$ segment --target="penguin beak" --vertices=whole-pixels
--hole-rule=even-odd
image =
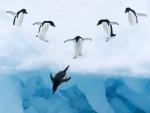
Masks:
[[[97,24],[98,27],[99,23],[99,21]]]
[[[66,73],[68,69],[70,66],[69,64],[64,70],[63,72]]]
[[[98,26],[102,23],[98,22],[97,26]]]

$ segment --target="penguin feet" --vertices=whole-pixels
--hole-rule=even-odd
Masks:
[[[74,59],[78,58],[76,57],[76,56],[72,58]]]
[[[111,37],[115,37],[117,35],[115,34],[111,34],[110,38]]]
[[[79,56],[82,56],[82,54],[79,54]]]
[[[110,39],[108,36],[106,39],[106,41],[107,43]]]
[[[82,56],[82,54],[80,54],[78,55],[73,57],[73,59],[75,59],[79,56]]]

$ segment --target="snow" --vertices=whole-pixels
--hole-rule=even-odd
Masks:
[[[149,74],[149,62],[150,58],[149,45],[150,38],[149,37],[149,18],[139,17],[139,24],[134,26],[130,26],[128,22],[127,15],[123,12],[128,5],[138,12],[146,13],[148,15],[150,14],[148,5],[149,1],[147,0],[139,0],[137,3],[133,0],[128,0],[124,1],[120,0],[113,1],[109,0],[87,0],[61,0],[63,1],[55,0],[50,1],[46,0],[38,1],[34,0],[26,1],[11,0],[6,0],[1,3],[1,7],[0,12],[1,20],[0,24],[3,28],[0,34],[0,52],[0,58],[4,58],[10,62],[18,63],[12,67],[17,71],[26,70],[34,70],[38,69],[42,67],[49,67],[53,66],[55,70],[70,64],[73,72],[80,72],[99,73],[109,75],[109,74],[136,75],[145,75]],[[95,41],[91,42],[85,42],[84,45],[83,56],[75,60],[73,58],[73,43],[64,44],[63,41],[70,38],[73,38],[79,35],[86,38],[91,38]],[[38,27],[31,25],[37,21],[43,21],[45,20],[51,20],[55,22],[56,28],[50,27],[47,36],[49,43],[45,43],[34,36],[37,35]],[[108,43],[105,42],[106,38],[106,35],[101,26],[99,27],[96,26],[98,21],[103,18],[107,18],[120,24],[119,26],[114,26],[114,32],[118,35]],[[4,12],[8,10],[17,11],[22,8],[26,8],[28,13],[25,17],[22,27],[13,27],[12,25],[13,17],[10,15]],[[5,69],[11,70],[11,67],[5,67],[5,65],[1,65],[1,68],[5,70]]]
[[[149,45],[150,40],[149,36],[150,22],[149,16],[150,14],[149,0],[114,0],[116,1],[108,0],[28,0],[24,1],[16,0],[5,0],[0,2],[0,25],[1,29],[0,36],[0,113],[150,113],[149,103],[150,105],[150,81],[149,77],[150,73],[149,69],[150,65],[150,54]],[[52,94],[52,84],[48,74],[52,73],[53,75],[68,65],[70,65],[67,75],[71,76],[71,80],[68,82],[61,85],[58,89],[55,94]],[[83,44],[83,55],[77,59],[73,59],[73,43],[62,43],[67,39],[73,38],[76,36],[81,36],[85,38],[93,38],[92,42],[88,41]],[[36,37],[39,27],[31,25],[36,21],[52,20],[57,27],[50,27],[46,37],[50,43],[46,43]],[[113,26],[114,32],[117,36],[106,43],[106,34],[102,28],[102,26],[97,26],[98,20],[106,18],[118,22],[120,26]],[[129,25],[127,16],[124,12],[125,8],[129,6],[139,13],[144,13],[148,15],[148,18],[140,17],[139,19],[139,23],[133,27]],[[5,12],[11,10],[15,12],[25,7],[28,13],[25,16],[22,27],[12,26],[13,21],[13,17]]]

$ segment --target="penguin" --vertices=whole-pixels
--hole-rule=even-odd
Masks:
[[[24,15],[27,14],[28,14],[26,10],[27,9],[22,9],[16,13],[12,11],[6,11],[6,13],[8,13],[12,15],[13,17],[14,15],[13,25],[20,26],[22,25],[24,19]]]
[[[143,13],[137,13],[132,9],[129,7],[128,7],[124,10],[126,11],[124,12],[128,14],[128,20],[130,25],[134,25],[138,23],[138,17],[142,16],[147,17],[147,15]]]
[[[80,36],[76,36],[75,38],[66,40],[63,42],[65,43],[69,41],[74,41],[74,52],[75,54],[73,58],[76,59],[74,58],[78,58],[77,57],[82,55],[82,49],[83,41],[88,40],[92,41],[92,39],[90,38],[83,38]]]
[[[55,25],[53,21],[45,21],[41,22],[36,22],[32,24],[35,25],[39,25],[38,35],[35,36],[37,37],[45,42],[47,42],[49,41],[45,39],[46,34],[50,26],[56,27],[55,26]]]
[[[107,43],[109,39],[116,36],[117,35],[113,33],[113,30],[112,25],[119,25],[119,23],[115,22],[111,22],[107,19],[101,19],[100,21],[99,19],[97,26],[101,25],[102,23],[103,29],[104,29],[108,36],[106,40]]]
[[[63,71],[59,71],[53,78],[52,74],[50,74],[50,78],[53,84],[52,88],[53,92],[53,95],[55,93],[57,89],[62,83],[67,82],[72,78],[70,77],[66,77],[66,73],[70,65],[68,65]]]

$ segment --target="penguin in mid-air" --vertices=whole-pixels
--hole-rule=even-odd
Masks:
[[[58,87],[60,85],[65,82],[69,81],[71,78],[72,77],[66,77],[66,73],[69,67],[69,64],[63,71],[59,71],[53,78],[52,74],[50,74],[50,78],[53,84],[52,88],[53,92],[53,94],[54,94]]]
[[[12,11],[6,11],[6,13],[8,13],[12,15],[13,17],[14,15],[13,25],[21,26],[23,22],[24,18],[24,15],[28,13],[27,12],[26,9],[22,9],[16,13]]]
[[[44,38],[46,38],[46,34],[50,26],[56,27],[55,26],[55,25],[53,21],[45,21],[41,22],[36,22],[32,24],[35,25],[39,25],[38,35],[35,36],[37,37],[45,42],[47,42],[49,41]]]
[[[77,58],[77,57],[82,55],[82,49],[83,41],[88,40],[92,41],[92,39],[90,38],[83,38],[80,36],[76,36],[75,38],[66,40],[63,42],[65,43],[69,41],[74,41],[74,46],[75,56],[73,57],[74,59]]]
[[[124,10],[126,11],[124,12],[128,14],[128,20],[130,25],[134,25],[138,23],[138,17],[142,16],[147,17],[147,15],[143,13],[137,13],[132,9],[129,7],[128,7]]]
[[[103,28],[107,34],[108,36],[106,40],[107,43],[109,39],[117,35],[113,33],[113,30],[112,25],[120,25],[116,22],[111,22],[107,19],[101,19],[100,21],[99,19],[97,26],[101,25],[102,23]]]

